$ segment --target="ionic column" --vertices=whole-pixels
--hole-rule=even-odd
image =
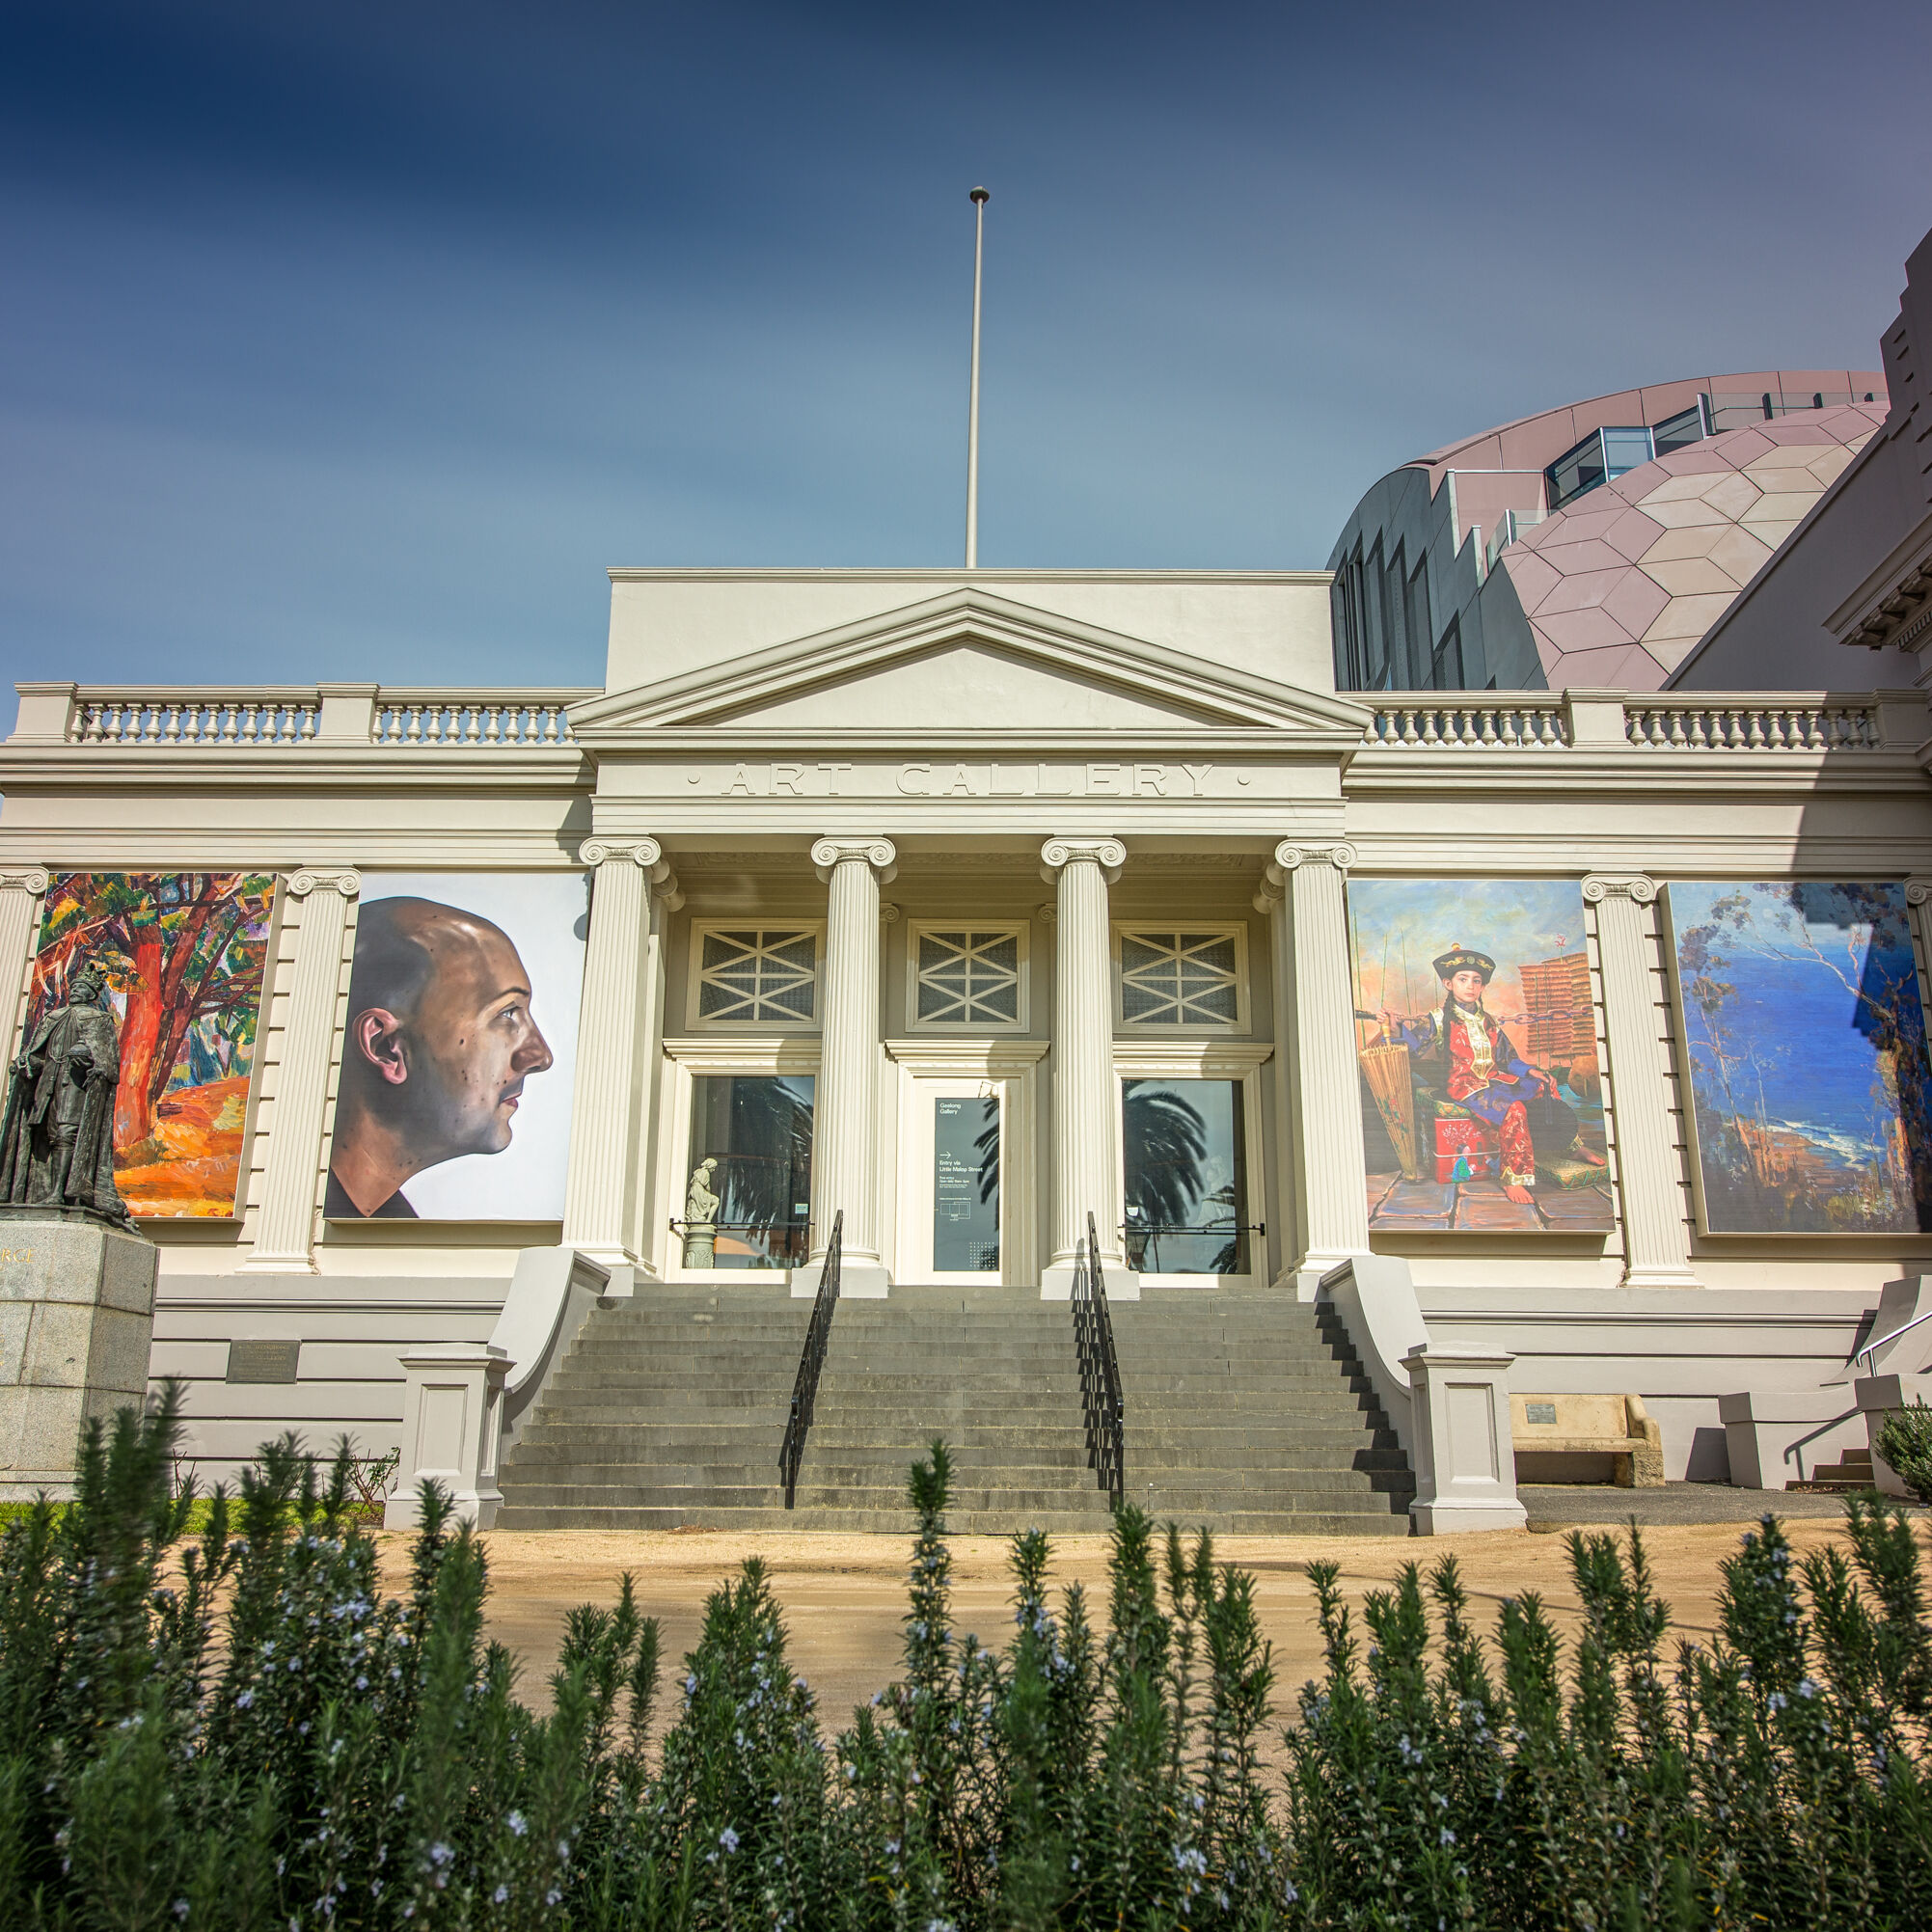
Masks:
[[[878,1089],[880,1057],[881,884],[893,876],[896,852],[889,840],[826,837],[813,844],[811,860],[829,889],[827,942],[822,985],[821,1067],[816,1086],[812,1169],[811,1264],[794,1276],[794,1294],[816,1293],[818,1274],[836,1216],[843,1212],[840,1293],[847,1295],[884,1297],[889,1286],[876,1229]]]
[[[1287,1170],[1282,1180],[1295,1209],[1293,1274],[1299,1297],[1313,1300],[1321,1274],[1350,1256],[1369,1252],[1368,1211],[1350,959],[1344,889],[1346,872],[1357,855],[1347,843],[1318,846],[1285,842],[1277,846],[1265,878],[1282,895],[1275,909],[1277,1026],[1286,1030],[1276,1058],[1285,1059]]]
[[[673,911],[678,900],[676,880],[656,839],[588,840],[579,850],[580,861],[592,869],[592,899],[582,999],[562,1239],[621,1277],[625,1270],[651,1269],[637,1248],[638,1198],[662,1017],[659,903]]]
[[[1042,848],[1043,875],[1057,881],[1052,1062],[1052,1149],[1050,1255],[1042,1285],[1043,1299],[1069,1299],[1090,1212],[1096,1225],[1103,1264],[1111,1278],[1109,1293],[1131,1297],[1138,1293],[1135,1278],[1127,1275],[1122,1233],[1120,1096],[1112,1053],[1113,1021],[1108,886],[1118,879],[1127,849],[1115,838],[1052,838]]]
[[[316,1198],[323,1166],[322,1133],[330,1084],[337,1002],[340,988],[347,906],[361,886],[356,871],[325,872],[303,869],[285,880],[286,894],[302,903],[300,923],[294,930],[293,976],[277,1071],[277,1083],[260,1198],[248,1267],[281,1272],[312,1272]]]
[[[48,870],[37,868],[0,871],[0,977],[5,1026],[4,1043],[11,1051],[14,1030],[21,1018],[21,999],[28,962],[37,937],[42,897],[51,879]]]
[[[1588,877],[1582,885],[1584,900],[1595,908],[1599,968],[1603,987],[1608,1060],[1605,1081],[1609,1116],[1613,1125],[1625,1256],[1623,1286],[1637,1288],[1692,1288],[1700,1286],[1690,1265],[1687,1194],[1680,1156],[1672,1129],[1672,1099],[1657,1020],[1658,1007],[1653,973],[1655,883],[1646,876]]]

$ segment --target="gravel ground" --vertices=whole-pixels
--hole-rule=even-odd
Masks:
[[[749,1555],[762,1555],[786,1616],[792,1663],[817,1692],[823,1722],[830,1731],[899,1673],[907,1539],[885,1536],[685,1531],[623,1534],[578,1532],[490,1534],[485,1538],[492,1579],[487,1630],[519,1659],[525,1699],[542,1702],[568,1609],[581,1601],[614,1602],[621,1572],[632,1572],[642,1610],[661,1619],[667,1673],[697,1639],[706,1596]],[[1407,1561],[1429,1565],[1453,1550],[1471,1594],[1479,1628],[1492,1623],[1501,1598],[1537,1591],[1563,1629],[1573,1625],[1578,1605],[1553,1513],[1603,1509],[1596,1520],[1615,1525],[1640,1502],[1654,1510],[1723,1509],[1723,1520],[1654,1518],[1643,1533],[1661,1594],[1673,1606],[1674,1635],[1706,1640],[1712,1632],[1719,1562],[1770,1502],[1787,1521],[1792,1541],[1801,1552],[1840,1537],[1841,1506],[1833,1498],[1723,1490],[1706,1497],[1703,1485],[1673,1485],[1665,1491],[1571,1491],[1552,1505],[1541,1487],[1524,1493],[1537,1534],[1497,1532],[1429,1540],[1375,1537],[1226,1537],[1216,1541],[1216,1554],[1256,1573],[1258,1610],[1274,1653],[1278,1710],[1321,1665],[1308,1563],[1338,1562],[1347,1597],[1357,1613],[1364,1592],[1388,1584]],[[1012,1627],[1006,1545],[1000,1537],[954,1538],[955,1626],[1002,1648]],[[1055,1586],[1081,1581],[1096,1623],[1104,1621],[1106,1538],[1089,1534],[1055,1544]],[[406,1537],[383,1536],[384,1568],[395,1580],[406,1565]]]

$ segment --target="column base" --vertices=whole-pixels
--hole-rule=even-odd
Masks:
[[[1103,1255],[1102,1262],[1104,1290],[1109,1302],[1138,1302],[1142,1297],[1140,1275],[1126,1268],[1124,1263],[1111,1263]],[[1075,1280],[1079,1270],[1078,1264],[1070,1261],[1048,1265],[1041,1279],[1041,1300],[1046,1301],[1072,1301]]]
[[[305,1274],[313,1275],[321,1271],[312,1257],[252,1254],[242,1264],[243,1272],[255,1273]]]
[[[1619,1286],[1628,1289],[1700,1290],[1705,1285],[1688,1268],[1663,1267],[1633,1267],[1626,1270]]]
[[[1433,1536],[1499,1530],[1522,1530],[1526,1528],[1526,1510],[1519,1501],[1459,1504],[1441,1500],[1430,1503],[1415,1502],[1410,1507],[1413,1535]]]
[[[846,1256],[841,1258],[839,1291],[840,1299],[887,1299],[890,1284],[889,1272],[878,1259]],[[790,1294],[794,1299],[814,1299],[817,1294],[824,1264],[821,1258],[790,1272]]]

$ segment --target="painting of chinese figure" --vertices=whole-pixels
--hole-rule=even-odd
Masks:
[[[236,1213],[274,893],[273,874],[225,873],[64,873],[54,875],[47,890],[31,991],[26,1038],[43,1014],[62,1004],[81,966],[91,961],[103,970],[120,1035],[120,1065],[113,1134],[116,1185],[136,1217],[229,1217]]]
[[[1932,1230],[1932,1169],[1925,1030],[1904,889],[1889,883],[1672,883],[1667,893],[1701,1211],[1705,1231],[1716,1234],[1906,1233]]]
[[[1581,887],[1577,881],[1350,879],[1347,888],[1355,986],[1355,1035],[1373,1230],[1605,1234],[1614,1226]]]

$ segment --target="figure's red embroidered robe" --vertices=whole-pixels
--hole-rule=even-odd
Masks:
[[[1526,1102],[1543,1090],[1543,1076],[1517,1055],[1505,1029],[1486,1015],[1469,1016],[1451,1004],[1419,1024],[1401,1026],[1401,1037],[1414,1056],[1439,1055],[1439,1038],[1447,1021],[1448,1072],[1446,1085],[1448,1098],[1497,1131],[1500,1143],[1502,1179],[1506,1184],[1529,1187],[1536,1182],[1535,1151],[1528,1125]]]

